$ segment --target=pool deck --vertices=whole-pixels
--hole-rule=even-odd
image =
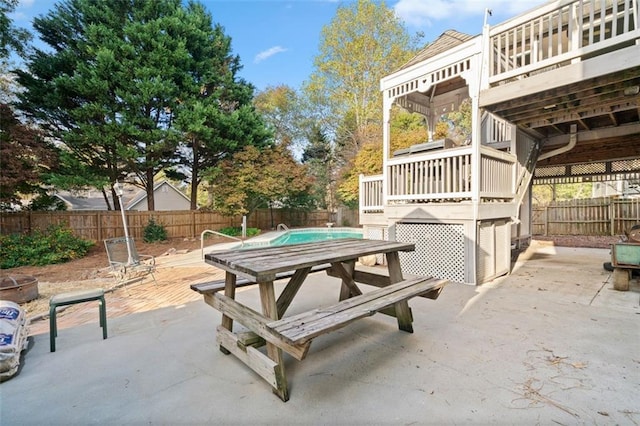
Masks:
[[[414,317],[414,334],[399,332],[394,319],[377,315],[315,340],[305,361],[286,359],[292,399],[283,404],[263,380],[233,357],[222,355],[215,343],[215,328],[221,316],[193,292],[197,300],[175,299],[172,305],[116,317],[112,297],[127,297],[114,293],[107,298],[109,338],[102,341],[95,305],[90,319],[78,320],[76,310],[61,315],[75,318],[59,331],[57,352],[50,353],[47,327],[34,334],[23,357],[21,373],[0,386],[0,421],[1,425],[133,424],[292,424],[397,425],[452,424],[640,424],[637,400],[640,388],[640,286],[635,279],[629,292],[614,291],[602,263],[609,259],[609,250],[554,247],[536,243],[519,257],[511,275],[478,287],[450,283],[437,301],[418,298],[411,300]],[[322,300],[334,300],[339,290],[339,281],[316,273],[303,288],[292,310],[305,310]],[[131,288],[133,300],[145,290],[149,298],[189,286],[186,281],[165,277],[157,288],[147,281]],[[259,304],[258,290],[250,286],[237,294],[249,303]]]

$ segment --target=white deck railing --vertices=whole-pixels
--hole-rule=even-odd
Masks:
[[[388,193],[386,199],[389,203],[401,201],[408,202],[422,202],[430,200],[471,199],[471,163],[472,147],[463,147],[444,150],[439,152],[392,159],[387,162]]]
[[[375,213],[382,212],[385,204],[402,204],[441,201],[463,201],[472,199],[472,147],[462,147],[445,150],[435,153],[423,154],[391,159],[387,162],[388,194],[383,198],[383,175],[360,176],[360,213]],[[490,201],[498,199],[510,201],[515,197],[516,157],[489,147],[481,147],[481,166],[478,198],[484,201]]]
[[[509,122],[489,112],[484,112],[481,120],[482,138],[483,144],[490,145],[490,146],[504,144],[502,143],[510,142],[512,137],[512,131],[513,125]]]
[[[360,175],[359,182],[359,195],[360,213],[369,213],[382,212],[384,208],[383,185],[383,175],[376,175],[368,176]]]
[[[510,154],[487,147],[483,146],[480,148],[481,154],[479,197],[483,200],[494,200],[498,199],[502,200],[511,201],[515,196],[515,187],[516,169],[517,161],[516,157]]]
[[[539,7],[533,12],[511,20],[490,29],[490,84],[566,65],[586,55],[592,55],[599,51],[606,52],[609,47],[620,43],[631,42],[640,36],[639,0],[562,0]]]

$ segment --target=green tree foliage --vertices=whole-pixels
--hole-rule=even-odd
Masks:
[[[18,86],[15,81],[14,74],[9,71],[13,65],[9,55],[14,52],[20,56],[24,56],[28,50],[31,35],[26,30],[15,27],[8,15],[14,11],[18,3],[18,0],[0,0],[0,103],[4,103],[9,104],[15,100],[14,95],[18,90]]]
[[[383,161],[382,148],[381,144],[377,143],[369,143],[362,147],[350,165],[344,169],[343,180],[339,186],[337,191],[340,198],[345,205],[354,208],[358,206],[359,186],[359,175],[373,175],[381,173]]]
[[[343,168],[342,180],[338,188],[340,199],[346,204],[352,207],[357,207],[359,192],[359,175],[373,175],[382,173],[383,155],[382,141],[375,140],[366,144],[357,154],[353,161]],[[391,142],[391,152],[417,144],[425,142],[428,138],[427,128],[421,115],[395,108],[392,110],[390,126]]]
[[[593,184],[590,182],[585,182],[581,183],[553,184],[533,185],[532,193],[534,204],[541,205],[547,205],[555,201],[566,201],[576,199],[592,198],[592,194]]]
[[[309,142],[305,148],[302,155],[302,163],[308,167],[309,173],[313,178],[313,185],[312,194],[315,204],[318,208],[334,210],[336,206],[335,181],[334,174],[334,159],[333,150],[330,141],[317,124],[312,130],[309,138]]]
[[[443,115],[440,120],[436,125],[435,139],[441,139],[447,137],[451,139],[458,145],[464,145],[471,141],[472,133],[472,118],[471,99],[466,99],[460,103],[460,107],[456,110]]]
[[[63,200],[53,195],[48,194],[46,191],[42,190],[39,194],[32,199],[26,207],[25,210],[34,211],[63,211],[67,210],[67,206]]]
[[[188,44],[192,62],[189,80],[181,94],[176,111],[176,127],[183,132],[184,138],[178,151],[178,167],[174,167],[168,174],[172,177],[190,181],[191,210],[198,207],[198,190],[201,184],[219,164],[223,160],[248,145],[261,147],[269,144],[273,136],[252,104],[254,87],[236,76],[241,68],[239,57],[231,54],[231,38],[224,34],[224,29],[219,25],[212,26],[211,17],[202,11],[200,5],[190,4],[190,8],[197,12],[196,29],[191,32]]]
[[[7,208],[9,204],[20,204],[20,194],[31,194],[39,192],[43,174],[55,166],[57,162],[57,154],[55,148],[47,142],[41,133],[34,127],[21,123],[8,105],[0,103],[0,157],[1,161],[0,174],[0,206]]]
[[[303,112],[303,107],[296,91],[290,87],[285,85],[273,87],[269,87],[255,96],[254,103],[256,109],[261,115],[273,134],[277,144],[283,144],[293,149],[302,135],[305,124],[305,118]]]
[[[390,132],[391,145],[390,146],[391,154],[395,151],[400,149],[407,148],[413,145],[426,142],[429,139],[424,117],[416,113],[410,113],[399,108],[394,108],[391,113]]]
[[[31,39],[31,36],[27,30],[15,27],[8,15],[14,11],[20,0],[0,0],[0,62],[5,62],[12,51],[20,55],[26,54],[28,43]]]
[[[448,123],[444,121],[438,121],[436,124],[434,133],[433,138],[436,140],[447,138],[449,136],[450,128]]]
[[[35,19],[34,26],[41,39],[51,48],[46,52],[37,50],[27,58],[28,71],[19,72],[19,81],[27,89],[20,97],[20,108],[38,121],[50,135],[63,143],[67,153],[68,167],[88,183],[98,176],[106,177],[109,189],[113,183],[135,175],[137,183],[147,191],[148,209],[154,210],[154,177],[159,171],[176,165],[178,144],[186,139],[182,149],[189,150],[195,169],[195,192],[200,181],[200,169],[215,165],[215,161],[248,141],[245,129],[254,127],[256,119],[249,104],[254,90],[248,84],[236,84],[235,73],[239,68],[239,60],[229,54],[230,41],[219,26],[212,27],[211,18],[201,4],[193,2],[183,5],[180,0],[99,0],[66,0],[55,5],[47,15]],[[191,128],[184,123],[194,123]]]
[[[230,216],[237,215],[249,215],[257,208],[279,203],[287,207],[303,207],[311,186],[311,182],[304,167],[298,164],[284,146],[278,145],[261,151],[253,146],[248,146],[243,150],[237,153],[233,157],[222,162],[216,177],[214,186],[215,208],[223,214]]]
[[[383,2],[379,3],[371,0],[359,0],[340,7],[331,23],[322,29],[319,52],[314,61],[315,70],[305,88],[305,93],[331,131],[336,134],[337,154],[345,160],[352,158],[364,143],[372,142],[372,135],[381,139],[382,113],[382,95],[379,89],[379,80],[406,62],[414,53],[413,43],[401,22]]]

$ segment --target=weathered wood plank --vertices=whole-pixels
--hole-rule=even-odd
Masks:
[[[390,284],[389,276],[385,275],[363,271],[355,269],[353,273],[353,277],[354,281],[358,283],[362,283],[370,285],[377,287],[384,287]],[[332,269],[327,270],[327,274],[333,277],[340,278],[338,272]]]
[[[255,332],[249,331],[244,332],[235,333],[236,338],[237,336],[238,344],[242,347],[249,347],[247,346],[257,347],[264,346],[266,343],[265,339],[259,336]]]
[[[340,302],[330,307],[317,309],[289,317],[266,324],[267,328],[282,336],[284,340],[293,345],[303,344],[318,336],[343,327],[356,320],[364,317],[370,316],[383,309],[393,305],[397,305],[399,301],[405,301],[421,293],[444,287],[449,281],[425,277],[419,277],[402,281]]]
[[[226,297],[233,299],[235,298],[236,286],[236,276],[228,272],[225,275],[225,285],[224,289]],[[221,326],[231,332],[233,329],[233,319],[229,317],[223,313],[222,317]],[[224,353],[228,355],[229,352],[222,346],[220,346],[220,350]]]
[[[390,241],[359,239],[338,239],[319,243],[299,244],[287,246],[262,248],[247,250],[233,250],[207,254],[205,258],[206,262],[222,269],[244,276],[254,277],[257,282],[273,281],[278,273],[299,269],[325,263],[333,263],[351,260],[361,256],[398,251],[411,251],[415,249],[415,244]]]
[[[280,335],[272,330],[266,327],[267,322],[272,321],[259,313],[227,297],[220,293],[206,294],[204,296],[205,302],[216,309],[237,321],[263,338],[281,348],[298,360],[304,359],[308,351],[310,344],[292,345],[288,342],[284,341]]]
[[[279,296],[276,302],[277,308],[277,318],[281,318],[289,307],[302,284],[307,277],[311,269],[312,268],[305,268],[295,271],[295,272]]]
[[[395,305],[396,317],[399,329],[413,334],[412,318],[407,298],[399,299],[401,298],[395,298],[396,302]],[[403,277],[398,252],[388,252],[386,255],[391,285],[402,281]]]
[[[287,382],[282,349],[271,342],[267,340],[266,347],[268,357],[277,363],[276,374],[277,385],[272,391],[281,398],[285,402],[289,399]],[[264,316],[273,319],[279,319],[277,306],[275,298],[274,286],[273,281],[259,283],[260,297]]]
[[[220,325],[217,329],[217,342],[223,347],[236,356],[270,384],[274,388],[278,388],[277,374],[278,364],[257,350],[250,346],[243,349],[239,343],[237,338],[234,334]]]
[[[349,298],[338,303],[327,307],[312,310],[283,318],[276,323],[279,325],[275,325],[276,322],[266,323],[270,327],[283,327],[288,323],[292,323],[299,322],[304,323],[306,319],[317,317],[321,315],[329,316],[337,313],[379,298],[386,293],[380,291],[394,292],[405,287],[409,287],[418,282],[425,279],[438,281],[434,278],[416,277],[416,278],[405,280],[401,283],[397,283],[392,287],[388,286],[384,288],[365,293],[357,297]],[[428,289],[424,291],[430,291]]]
[[[190,284],[191,289],[201,294],[212,293],[224,290],[224,279],[220,280],[216,280],[199,283]],[[258,284],[253,280],[242,278],[240,279],[236,279],[236,288],[255,285]],[[276,280],[279,280],[293,277],[296,271],[288,271],[282,273],[276,274]],[[329,263],[324,265],[318,265],[311,268],[310,269],[309,273],[312,273],[324,271],[330,268]]]
[[[361,283],[377,287],[384,287],[390,285],[390,280],[388,276],[366,271],[361,271],[357,269],[353,271],[353,278],[356,283]],[[443,288],[441,287],[435,290],[416,296],[419,297],[428,298],[434,300],[438,298]],[[340,275],[332,269],[328,269],[327,272],[328,275],[336,278],[340,278]]]
[[[343,300],[352,296],[361,295],[362,293],[352,278],[351,274],[355,267],[355,261],[350,261],[345,264],[341,263],[332,263],[332,270],[337,272],[342,281],[341,285],[340,300]],[[347,268],[349,269],[347,272]]]

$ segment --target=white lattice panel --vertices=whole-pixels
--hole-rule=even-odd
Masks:
[[[372,227],[368,226],[366,230],[364,237],[369,239],[378,240],[388,240],[388,233],[386,228],[382,227]],[[377,254],[376,257],[376,263],[380,265],[385,264],[385,259],[383,254]]]
[[[414,242],[417,249],[413,252],[400,252],[400,259],[403,270],[406,274],[428,276],[459,282],[465,282],[465,247],[464,226],[459,224],[425,224],[397,223],[396,228],[396,240],[402,242]]]

